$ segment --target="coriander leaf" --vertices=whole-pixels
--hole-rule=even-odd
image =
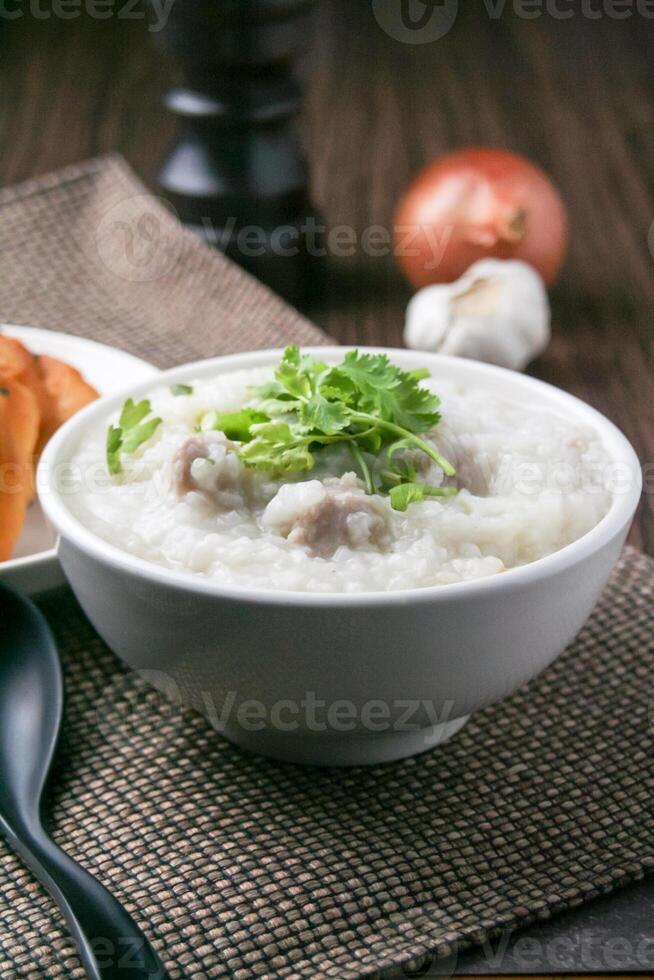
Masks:
[[[439,398],[419,383],[430,375],[426,369],[406,371],[391,362],[386,354],[373,354],[349,351],[338,365],[329,366],[302,352],[296,345],[286,348],[271,380],[253,389],[257,399],[247,411],[261,413],[261,420],[235,413],[227,421],[216,412],[210,413],[202,420],[201,428],[219,428],[240,442],[239,457],[248,465],[278,476],[313,468],[315,454],[328,445],[343,444],[349,448],[370,494],[376,492],[373,474],[379,474],[383,490],[391,488],[399,509],[406,509],[411,500],[457,492],[449,488],[434,488],[416,483],[416,469],[412,461],[395,461],[394,455],[401,447],[423,453],[439,465],[447,475],[454,475],[454,469],[430,441],[420,438],[419,434],[433,428],[439,421]],[[378,457],[384,446],[388,447],[386,469],[380,468],[379,459],[370,461],[366,456]]]
[[[217,430],[222,432],[231,440],[244,443],[249,441],[253,438],[250,426],[270,421],[269,416],[257,409],[245,408],[235,412],[227,413],[209,412],[201,419],[201,431]]]
[[[316,361],[311,355],[302,355],[297,346],[290,346],[285,349],[283,356],[275,372],[275,378],[284,391],[292,396],[302,399],[309,398],[316,389],[320,375],[328,368],[323,362]]]
[[[341,372],[337,366],[328,371],[324,377],[320,385],[320,392],[327,398],[331,400],[339,400],[351,405],[355,402],[358,392],[356,386],[349,377]]]
[[[424,489],[420,484],[412,483],[404,483],[393,487],[389,491],[389,495],[392,508],[402,512],[406,511],[409,505],[414,502],[418,502],[424,500]]]
[[[129,429],[123,436],[122,445],[122,451],[126,453],[131,453],[150,438],[163,420],[159,417],[155,417]]]
[[[396,382],[396,369],[390,363],[385,355],[362,355],[357,351],[350,351],[337,367],[328,372],[323,381],[324,385],[341,390],[351,404],[361,410],[380,415],[385,418],[392,418],[392,411],[381,410],[380,394]]]
[[[386,354],[360,354],[357,350],[346,353],[344,360],[336,369],[335,378],[330,371],[325,378],[325,384],[331,385],[344,375],[358,390],[357,408],[414,432],[427,431],[439,422],[438,411],[439,399],[427,389],[419,386],[423,372],[405,372],[396,365],[392,364]]]
[[[311,390],[309,379],[303,375],[299,368],[299,350],[296,348],[287,348],[281,361],[275,372],[275,376],[279,383],[287,393],[297,397],[304,398],[310,396]]]
[[[150,400],[144,399],[136,405],[132,399],[127,399],[122,408],[117,426],[109,425],[107,433],[106,450],[107,466],[110,473],[115,476],[122,470],[121,453],[132,453],[143,443],[149,439],[162,421],[159,417],[144,421],[145,417],[151,412]]]
[[[301,424],[309,430],[315,429],[325,435],[332,435],[346,428],[350,422],[350,412],[344,404],[337,402],[330,402],[319,393],[313,395],[309,400],[301,404],[298,414]]]
[[[362,392],[360,406],[364,411],[378,415],[384,420],[389,421],[411,432],[420,432],[427,431],[435,426],[440,418],[438,411],[439,399],[428,390],[419,386],[418,382],[412,379],[399,377],[391,387],[368,388]]]
[[[286,400],[274,398],[265,398],[257,403],[257,410],[271,418],[278,416],[285,416],[297,411],[303,403],[298,400],[294,400],[290,398]]]
[[[455,487],[446,486],[444,487],[421,484],[410,482],[412,483],[402,483],[390,489],[389,494],[392,508],[399,511],[405,511],[410,503],[422,501],[426,497],[448,497],[456,495],[457,491]]]
[[[384,388],[392,387],[396,382],[400,369],[392,365],[386,354],[360,354],[358,350],[347,352],[343,361],[337,368],[338,374],[346,377],[360,390]],[[333,383],[329,375],[325,379],[328,384]]]
[[[141,401],[137,404],[130,398],[125,401],[121,412],[118,424],[121,429],[125,430],[133,428],[135,426],[150,413],[151,409],[150,401],[146,399]]]
[[[425,432],[434,427],[440,420],[440,415],[437,410],[440,403],[439,398],[413,380],[403,380],[393,392],[393,422],[413,432]]]
[[[260,399],[288,400],[297,404],[297,400],[291,395],[290,395],[280,383],[276,381],[268,381],[261,385],[254,387],[253,391]]]
[[[293,432],[286,422],[269,422],[252,426],[253,439],[244,445],[239,454],[242,461],[247,465],[267,471],[272,475],[281,476],[287,473],[311,469],[314,464],[314,459],[308,448],[308,437],[299,435]]]
[[[193,388],[191,385],[179,383],[170,385],[170,391],[172,395],[176,397],[180,396],[189,395],[193,394]]]
[[[265,423],[260,423],[253,427],[253,432],[255,437],[269,440],[271,442],[279,442],[288,443],[294,441],[294,435],[288,423],[281,421],[276,421],[272,420]]]
[[[354,398],[354,390],[348,390],[344,387],[340,387],[337,385],[319,384],[319,393],[325,398],[331,401],[338,401],[347,404],[351,403]]]
[[[301,354],[300,359],[300,368],[303,373],[314,382],[313,388],[315,384],[328,369],[328,366],[325,362],[316,360],[311,354]]]
[[[121,472],[120,451],[122,444],[122,430],[118,427],[110,425],[107,432],[106,447],[106,454],[107,466],[110,474],[115,475]]]
[[[279,364],[277,370],[287,367],[299,370],[302,355],[301,354],[299,346],[294,344],[295,345],[288,345],[284,350]]]

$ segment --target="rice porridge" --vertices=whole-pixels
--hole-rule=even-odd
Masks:
[[[85,526],[114,546],[153,563],[226,585],[312,592],[358,593],[435,586],[494,575],[550,554],[587,533],[606,513],[613,498],[600,477],[608,459],[598,434],[548,410],[520,405],[479,388],[464,388],[443,378],[392,374],[380,364],[350,362],[341,373],[305,364],[292,354],[293,369],[258,368],[187,380],[189,384],[154,387],[146,403],[128,404],[120,414],[86,431],[72,461],[79,488],[67,497],[69,508]]]

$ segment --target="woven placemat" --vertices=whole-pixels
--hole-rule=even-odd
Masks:
[[[628,548],[591,619],[573,645],[546,672],[513,697],[478,714],[452,741],[420,757],[374,769],[314,770],[275,763],[242,753],[215,734],[202,717],[168,703],[120,664],[97,637],[68,593],[42,601],[65,660],[67,716],[50,806],[56,839],[116,894],[152,938],[174,978],[353,978],[377,974],[427,953],[444,954],[581,902],[654,869],[652,683],[654,672],[653,561]],[[224,350],[321,340],[316,329],[244,274],[179,230],[162,206],[152,201],[122,163],[111,158],[71,169],[51,178],[0,193],[0,319],[53,327],[120,344],[163,365]],[[0,978],[84,977],[72,944],[52,901],[0,841]],[[456,958],[450,954],[443,967],[451,972]]]
[[[197,236],[183,230],[167,203],[149,194],[120,157],[110,156],[75,165],[55,174],[0,191],[0,322],[51,328],[113,344],[165,367],[213,355],[283,345],[288,342],[308,344],[328,343],[326,336],[269,290],[216,252],[206,247]]]

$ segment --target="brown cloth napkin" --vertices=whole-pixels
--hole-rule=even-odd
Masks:
[[[106,157],[75,165],[55,174],[0,191],[0,322],[46,327],[110,343],[166,367],[214,355],[290,343],[317,344],[329,342],[325,335],[268,289],[181,227],[165,201],[149,194],[120,157]]]
[[[426,954],[450,954],[441,967],[451,973],[458,949],[587,900],[654,869],[654,833],[650,813],[654,776],[651,678],[654,670],[653,561],[628,548],[591,619],[568,650],[540,677],[505,702],[481,712],[450,742],[414,759],[373,769],[316,770],[280,764],[242,753],[213,732],[203,717],[169,704],[120,664],[90,628],[69,593],[42,601],[65,660],[67,716],[50,806],[56,840],[112,890],[152,938],[174,978],[353,978],[370,976]],[[112,342],[164,364],[233,349],[321,340],[318,331],[253,280],[180,230],[119,160],[92,162],[0,194],[0,319],[57,328]],[[0,979],[84,977],[72,944],[54,905],[13,854],[0,843]]]

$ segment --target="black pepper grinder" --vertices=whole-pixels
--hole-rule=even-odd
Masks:
[[[180,120],[178,138],[160,168],[158,179],[164,195],[171,201],[182,221],[285,297],[298,304],[303,298],[307,267],[306,227],[313,219],[308,190],[308,170],[293,133],[292,122],[301,105],[301,89],[293,73],[294,56],[307,37],[307,16],[313,0],[175,0],[163,25],[155,25],[158,44],[174,55],[182,69],[183,81],[166,93],[165,104]]]

